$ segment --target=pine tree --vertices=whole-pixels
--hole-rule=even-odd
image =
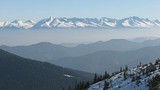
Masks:
[[[157,74],[157,75],[150,80],[148,80],[149,86],[149,90],[159,90],[158,87],[159,87],[160,79],[160,75]]]
[[[127,75],[125,74],[127,74],[125,70],[123,74],[124,80],[128,79],[127,78]]]
[[[139,65],[142,66],[142,65],[141,61]]]
[[[121,68],[120,66],[120,72],[124,71],[123,70],[122,66]]]
[[[125,71],[128,71],[128,66],[126,65],[125,67]]]
[[[106,79],[110,77],[109,73],[105,72],[104,77],[103,75],[103,79]]]
[[[93,83],[96,83],[98,81],[98,77],[97,73],[95,73]]]
[[[109,86],[109,84],[106,80],[104,83],[104,87],[103,90],[108,90]]]

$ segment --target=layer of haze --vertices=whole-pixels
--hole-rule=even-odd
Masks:
[[[76,30],[74,29],[63,29],[59,30],[0,30],[0,45],[11,45],[9,46],[18,45],[28,45],[41,42],[50,42],[55,44],[68,43],[87,43],[99,41],[106,41],[110,39],[128,39],[140,37],[159,37],[160,31],[160,30],[155,29],[153,30],[148,30],[144,29],[138,30],[137,29],[133,30],[125,29],[127,30],[101,30],[97,30],[91,29],[93,30],[81,29]]]

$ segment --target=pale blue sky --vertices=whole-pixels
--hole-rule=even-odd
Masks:
[[[26,20],[31,19],[37,21],[43,18],[50,17],[48,16],[63,17],[95,17],[99,18],[101,17],[120,18],[128,17],[132,16],[136,16],[153,19],[160,19],[160,0],[0,0],[0,21],[11,21],[15,19]]]

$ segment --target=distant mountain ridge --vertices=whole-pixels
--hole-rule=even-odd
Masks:
[[[60,66],[72,68],[79,70],[84,70],[89,72],[93,72],[102,73],[106,70],[109,72],[117,71],[122,66],[129,65],[127,66],[131,67],[135,65],[136,65],[141,62],[142,63],[146,63],[153,62],[150,60],[154,60],[160,57],[159,52],[160,54],[160,46],[156,46],[152,47],[146,47],[134,50],[128,51],[110,51],[110,50],[95,52],[97,53],[92,53],[87,55],[75,57],[68,57],[54,61],[55,64]],[[114,65],[114,69],[113,67]]]
[[[66,90],[69,86],[73,88],[75,84],[81,81],[91,80],[90,79],[94,76],[90,73],[88,73],[80,71],[70,69],[61,67],[56,65],[44,62],[34,61],[34,60],[21,57],[17,56],[13,54],[0,49],[0,86],[0,90],[63,90],[63,88]]]
[[[123,39],[114,39],[104,42],[98,42],[90,44],[85,45],[81,45],[74,47],[65,47],[61,45],[57,45],[45,42],[40,43],[27,46],[17,46],[13,47],[5,46],[0,46],[0,48],[7,51],[26,58],[48,62],[65,67],[72,68],[79,70],[82,70],[90,72],[96,72],[101,73],[105,71],[103,70],[108,70],[106,71],[111,72],[117,70],[121,66],[127,65],[131,66],[135,65],[140,62],[145,63],[158,58],[160,57],[159,52],[160,54],[160,39],[151,40],[147,40],[143,42],[134,42]],[[113,67],[115,68],[112,68],[113,65],[117,64]],[[102,66],[107,66],[105,67]]]
[[[133,50],[145,47],[155,46],[159,46],[160,44],[160,39],[151,40],[147,40],[144,42],[134,42],[123,39],[114,39],[104,42],[97,42],[89,44],[79,45],[75,47],[65,47],[61,45],[51,44],[53,43],[43,42],[26,46],[12,46],[14,47],[6,46],[0,46],[0,48],[7,51],[23,57],[32,59],[39,60],[51,61],[64,58],[66,57],[70,57],[81,56],[93,53],[100,51],[108,50],[113,51],[124,51]]]
[[[25,21],[17,20],[15,20],[11,22],[6,21],[4,22],[0,22],[0,28],[4,28],[13,29],[28,29],[32,27],[36,24],[35,22],[31,20]]]
[[[52,17],[46,18],[41,20],[37,22],[32,21],[32,20],[25,21],[17,20],[12,21],[14,22],[10,22],[4,21],[5,22],[0,22],[0,28],[4,29],[8,28],[9,29],[34,29],[45,28],[49,29],[56,28],[143,28],[156,27],[160,27],[160,22],[157,18],[157,20],[150,20],[147,18],[141,18],[134,16],[132,17],[130,17],[122,19],[116,19],[104,17],[100,18],[75,18],[77,17],[72,18],[60,17],[62,18]]]

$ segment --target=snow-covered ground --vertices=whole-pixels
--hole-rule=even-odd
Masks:
[[[66,74],[63,75],[66,77],[70,77],[68,78],[72,77],[73,77],[73,76]]]
[[[104,82],[106,81],[109,82],[109,89],[107,90],[148,90],[149,88],[148,84],[149,86],[148,80],[150,80],[158,74],[159,76],[160,74],[160,64],[157,65],[153,64],[150,63],[150,64],[145,65],[130,69],[126,71],[127,75],[126,74],[126,79],[124,79],[124,75],[125,71],[119,73],[113,76],[109,79],[104,80],[94,84],[89,87],[88,90],[103,90],[104,86]],[[148,67],[152,67],[152,65],[154,65],[156,69],[157,70],[154,70],[150,72],[147,74],[144,72],[146,71]],[[133,77],[136,77],[137,76],[141,77],[137,80],[139,81],[135,80],[134,82]]]

